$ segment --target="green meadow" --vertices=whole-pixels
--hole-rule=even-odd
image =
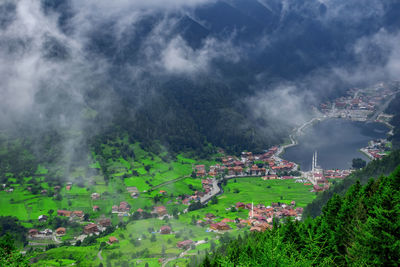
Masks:
[[[212,204],[209,202],[207,207],[202,209],[191,212],[181,217],[189,223],[194,215],[197,218],[204,218],[204,214],[211,213],[217,216],[219,221],[225,218],[233,219],[238,218],[242,218],[244,219],[248,217],[248,210],[243,209],[239,209],[239,211],[232,211],[231,207],[234,206],[238,202],[246,203],[263,204],[268,206],[273,202],[280,202],[289,204],[292,201],[296,201],[296,206],[300,207],[304,207],[311,202],[316,196],[316,194],[311,192],[312,186],[306,186],[302,183],[295,183],[294,180],[267,180],[265,181],[260,178],[239,178],[229,180],[226,186],[223,187],[224,193],[218,196],[218,204]]]
[[[211,212],[217,216],[216,222],[226,218],[248,218],[248,210],[231,208],[238,202],[270,205],[272,201],[288,203],[294,200],[299,207],[304,207],[315,198],[315,193],[310,192],[311,186],[306,186],[293,180],[277,180],[265,181],[260,178],[243,178],[231,179],[223,187],[223,194],[219,195],[217,204],[209,204],[204,208],[186,213],[183,212],[189,207],[177,202],[177,197],[184,194],[191,195],[197,190],[202,190],[201,179],[191,177],[194,165],[201,164],[208,166],[215,164],[215,160],[198,160],[189,158],[182,154],[170,159],[165,150],[157,155],[143,150],[138,143],[128,145],[127,138],[120,138],[115,141],[102,144],[100,150],[91,154],[90,164],[85,168],[81,166],[71,170],[66,180],[72,183],[71,189],[67,190],[63,182],[56,198],[54,194],[53,185],[48,179],[52,166],[38,166],[34,176],[23,178],[24,185],[18,184],[18,180],[8,173],[8,183],[14,187],[14,192],[0,191],[0,216],[16,216],[28,228],[36,226],[38,216],[52,210],[62,209],[69,210],[83,210],[92,222],[103,216],[110,218],[114,226],[125,221],[126,226],[117,228],[113,233],[97,239],[93,244],[84,247],[62,246],[35,255],[39,261],[32,266],[97,266],[101,263],[107,266],[160,266],[159,259],[174,258],[184,251],[176,246],[178,242],[189,239],[203,243],[188,250],[185,257],[172,260],[166,266],[184,265],[188,264],[190,255],[204,254],[219,242],[222,233],[209,232],[208,226],[197,226],[196,221],[204,219],[204,215]],[[163,219],[153,218],[134,221],[111,213],[112,206],[124,201],[129,202],[132,212],[140,208],[149,213],[155,205],[165,205],[169,213],[179,212],[178,218]],[[64,242],[75,242],[74,237],[82,233],[82,226],[78,225],[67,229],[67,234],[60,239]],[[248,228],[238,229],[234,223],[228,223],[233,229],[227,234],[232,237],[249,232]],[[34,185],[47,190],[48,194],[33,194],[27,188]],[[134,151],[134,157],[119,156],[123,145]],[[168,225],[173,229],[171,234],[163,235],[159,234],[160,226]],[[140,195],[136,198],[132,198],[126,187],[137,187]],[[121,241],[111,245],[105,244],[112,235]],[[91,193],[100,193],[100,199],[92,200]],[[100,211],[93,211],[94,205],[99,206]],[[41,248],[45,247],[45,242],[34,247]],[[104,167],[109,175],[103,174]],[[100,249],[102,260],[98,258]]]

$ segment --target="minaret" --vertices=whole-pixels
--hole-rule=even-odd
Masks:
[[[313,172],[314,162],[314,154],[313,152],[312,161],[312,167],[311,171]]]
[[[317,162],[317,151],[315,151],[315,167],[316,169],[318,165]]]

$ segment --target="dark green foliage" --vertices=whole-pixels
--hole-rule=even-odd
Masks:
[[[383,174],[387,175],[393,171],[400,163],[400,150],[396,150],[389,155],[379,160],[375,160],[371,162],[363,169],[355,172],[345,179],[336,183],[328,190],[318,194],[316,198],[304,210],[303,217],[309,217],[307,216],[315,217],[321,214],[322,208],[335,193],[340,195],[344,195],[349,188],[359,180],[361,185],[365,185],[371,177],[376,177]]]
[[[6,216],[0,216],[0,237],[7,235],[10,235],[15,241],[21,245],[26,245],[27,243],[26,237],[27,229],[21,225],[19,221],[16,217]]]
[[[352,167],[355,169],[360,169],[365,167],[366,165],[366,161],[360,158],[354,158],[352,161]]]
[[[219,248],[211,259],[206,258],[201,266],[308,266],[312,265],[357,266],[398,266],[400,259],[400,166],[389,177],[382,177],[376,180],[370,180],[364,187],[358,181],[352,186],[343,197],[335,193],[324,207],[321,216],[301,222],[295,222],[288,220],[283,224],[275,224],[273,230],[268,230],[263,233],[254,233],[244,239],[241,237]],[[221,236],[221,244],[225,243]]]
[[[204,205],[199,202],[193,202],[195,203],[191,203],[188,208],[188,211],[192,211],[200,209],[205,207],[205,205]]]
[[[0,266],[5,266],[20,267],[29,266],[27,258],[22,255],[16,248],[14,244],[15,242],[12,237],[11,235],[7,234],[1,237],[0,238]]]

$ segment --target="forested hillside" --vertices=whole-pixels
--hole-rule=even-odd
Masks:
[[[336,194],[343,196],[347,192],[351,186],[359,181],[361,185],[367,184],[370,179],[374,177],[377,178],[382,175],[387,175],[393,171],[400,163],[400,150],[396,150],[389,155],[379,160],[375,160],[370,162],[366,167],[360,170],[355,172],[345,179],[341,181],[337,181],[331,188],[326,191],[322,192],[317,195],[316,199],[305,208],[304,213],[304,217],[310,216],[315,217],[321,214],[324,205]]]
[[[85,159],[95,136],[102,138],[105,133],[123,130],[151,151],[153,141],[157,140],[173,153],[180,151],[194,151],[201,155],[207,155],[209,145],[223,148],[234,153],[244,150],[259,151],[273,144],[281,143],[293,127],[301,123],[321,98],[341,95],[349,87],[394,77],[389,59],[397,39],[398,19],[395,15],[399,8],[396,1],[377,2],[361,4],[356,1],[304,1],[250,0],[208,1],[180,2],[164,8],[164,4],[137,1],[108,4],[104,1],[50,0],[17,2],[7,0],[0,3],[0,57],[9,74],[3,76],[0,85],[3,92],[0,130],[7,138],[16,137],[25,144],[35,144],[28,153],[49,161],[53,160],[79,162]],[[370,61],[375,69],[384,68],[383,75],[369,80],[356,78],[358,73],[370,68]],[[34,11],[35,16],[30,20],[26,14]],[[369,47],[374,47],[375,53],[370,53]],[[45,28],[40,25],[44,23],[51,26]],[[15,81],[22,81],[23,87]],[[384,43],[375,40],[384,39]]]
[[[278,266],[343,265],[358,266],[398,266],[400,259],[400,247],[399,243],[400,221],[400,166],[391,175],[370,181],[363,187],[358,181],[351,187],[344,196],[334,195],[323,208],[321,216],[301,222],[288,220],[283,224],[276,223],[272,230],[261,233],[255,233],[245,237],[240,237],[228,245],[220,247],[211,258],[206,258],[201,266],[262,266],[269,265]]]

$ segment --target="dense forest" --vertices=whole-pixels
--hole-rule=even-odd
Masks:
[[[319,193],[312,203],[308,204],[304,211],[304,216],[307,217],[309,216],[314,217],[320,215],[323,207],[329,200],[331,198],[336,194],[343,196],[349,189],[350,187],[358,181],[363,185],[367,184],[369,180],[373,177],[378,177],[381,175],[387,175],[393,171],[400,163],[400,150],[395,150],[389,155],[379,160],[372,161],[364,168],[355,172],[345,179],[341,181],[336,182],[326,191]]]
[[[27,229],[21,225],[21,223],[17,218],[8,216],[4,217],[0,215],[0,266],[28,266],[28,259],[23,256],[17,248],[28,243],[26,237]]]
[[[400,259],[400,245],[399,241],[400,223],[400,166],[389,176],[371,180],[363,187],[358,181],[350,187],[346,194],[342,196],[335,194],[324,207],[321,215],[313,219],[308,219],[303,222],[288,220],[283,224],[276,222],[273,230],[262,233],[255,233],[245,237],[241,237],[218,249],[211,258],[206,258],[201,266],[287,266],[336,265],[343,266],[347,265],[354,266],[398,266]]]

